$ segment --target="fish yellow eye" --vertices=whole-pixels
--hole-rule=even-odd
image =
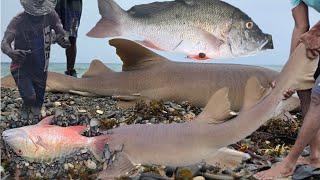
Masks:
[[[252,29],[253,27],[253,22],[249,21],[251,22],[247,22],[246,25],[247,30],[248,29]]]

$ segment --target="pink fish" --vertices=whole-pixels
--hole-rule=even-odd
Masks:
[[[38,124],[19,128],[11,129],[4,131],[2,135],[4,140],[14,151],[18,155],[30,161],[47,161],[59,158],[60,157],[64,157],[84,148],[89,149],[98,160],[102,160],[104,150],[104,146],[107,138],[106,136],[101,136],[89,138],[81,135],[81,134],[86,128],[86,126],[80,126],[62,127],[49,124],[52,122],[53,116],[51,116],[44,119],[40,122]]]

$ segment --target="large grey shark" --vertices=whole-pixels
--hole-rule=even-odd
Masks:
[[[66,92],[72,92],[84,95],[99,96],[114,96],[124,100],[132,100],[142,98],[161,100],[171,100],[179,102],[187,100],[195,106],[204,107],[212,95],[218,90],[224,87],[229,89],[228,98],[230,102],[230,111],[238,112],[242,108],[244,99],[244,93],[246,82],[251,76],[256,76],[263,88],[268,89],[270,83],[276,78],[279,73],[275,71],[261,67],[244,65],[224,64],[212,64],[177,62],[170,61],[166,58],[161,56],[133,41],[122,39],[112,39],[109,44],[115,47],[119,56],[123,62],[122,72],[114,72],[97,59],[93,61],[88,71],[84,74],[82,78],[75,78],[56,73],[50,72],[48,76],[47,87],[47,91]],[[15,86],[12,77],[6,77],[1,80],[2,87],[10,87]],[[297,98],[292,98],[290,110],[297,108],[299,105]],[[226,119],[231,115],[224,114],[217,117],[217,120]],[[254,101],[258,101],[262,96],[261,93]],[[216,101],[216,105],[222,104],[223,102]]]
[[[212,124],[208,125],[207,121],[195,121],[179,124],[170,124],[144,125],[140,124],[125,126],[110,130],[105,133],[109,136],[108,140],[109,150],[117,152],[116,159],[113,164],[107,167],[105,171],[100,174],[100,179],[109,179],[123,174],[127,172],[137,164],[156,164],[176,166],[181,166],[191,164],[216,155],[218,159],[222,152],[218,153],[221,148],[238,141],[249,135],[270,119],[276,116],[284,111],[286,102],[283,99],[283,92],[288,89],[309,89],[314,82],[312,76],[316,69],[318,61],[306,59],[306,51],[304,45],[299,45],[292,55],[280,74],[277,79],[277,86],[261,100],[257,104],[249,101],[247,107],[243,108],[239,115],[232,120],[219,124]],[[213,102],[221,97],[220,93],[228,92],[228,88],[222,88],[213,95],[206,108],[204,114],[210,114],[217,108]],[[251,89],[261,89],[259,84],[257,78],[253,77],[247,80],[245,97],[250,97],[260,93],[251,94]],[[228,152],[224,151],[223,155],[227,158]]]

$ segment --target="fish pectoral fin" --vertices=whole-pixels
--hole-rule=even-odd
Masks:
[[[88,78],[102,75],[103,74],[109,73],[113,73],[114,71],[108,68],[102,61],[98,60],[93,60],[90,64],[90,66],[88,70],[82,75],[82,78]]]
[[[43,126],[44,125],[50,125],[53,121],[54,116],[50,116],[48,117],[47,117],[40,121],[37,125]]]
[[[205,160],[206,163],[208,164],[217,166],[222,168],[226,168],[233,169],[238,167],[242,162],[247,160],[251,158],[249,154],[238,151],[228,148],[222,148],[218,150],[218,152],[208,156]]]
[[[100,173],[98,178],[105,179],[113,178],[117,178],[124,175],[134,169],[135,167],[131,161],[130,161],[125,153],[121,152],[120,152],[116,154],[116,158],[115,159],[111,164],[107,165],[107,167],[105,170]]]
[[[219,90],[212,96],[201,114],[196,117],[195,121],[210,123],[220,123],[234,116],[230,108],[231,106],[228,95],[229,91],[228,88],[223,88]]]
[[[69,90],[69,93],[78,95],[82,96],[91,97],[95,97],[100,96],[94,93],[79,91],[73,90]]]
[[[243,105],[242,110],[247,110],[254,106],[260,99],[265,96],[268,92],[265,88],[263,88],[259,80],[255,77],[252,77],[247,80],[247,83],[245,88],[245,92]]]
[[[201,29],[199,29],[202,36],[203,36],[205,40],[209,42],[210,46],[214,48],[214,49],[218,51],[221,45],[225,43],[225,41],[219,38],[205,30]]]
[[[145,47],[136,42],[129,40],[117,38],[109,41],[110,45],[115,47],[116,48],[116,52],[117,54],[123,62],[122,70],[125,71],[130,71],[142,69],[162,63],[168,61],[165,57],[159,55]]]

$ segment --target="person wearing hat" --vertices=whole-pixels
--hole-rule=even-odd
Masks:
[[[10,68],[11,73],[19,90],[20,95],[23,100],[21,115],[21,118],[26,121],[31,120],[35,122],[40,121],[40,110],[44,101],[44,97],[46,85],[48,64],[50,53],[50,49],[52,34],[52,30],[54,30],[57,36],[56,40],[60,46],[66,48],[71,45],[66,37],[66,33],[63,28],[58,15],[54,10],[56,2],[55,0],[20,0],[24,10],[12,19],[5,32],[1,45],[2,52],[9,56],[12,60]],[[29,114],[33,114],[32,119],[29,119]],[[14,46],[12,47],[13,42]]]
[[[57,0],[56,11],[58,14],[62,22],[63,26],[64,29],[68,32],[69,38],[71,45],[70,47],[66,49],[67,69],[65,72],[66,75],[71,75],[69,76],[77,77],[77,73],[75,69],[74,69],[76,58],[77,52],[77,48],[76,44],[77,40],[78,28],[80,24],[80,22],[82,11],[82,0]]]

